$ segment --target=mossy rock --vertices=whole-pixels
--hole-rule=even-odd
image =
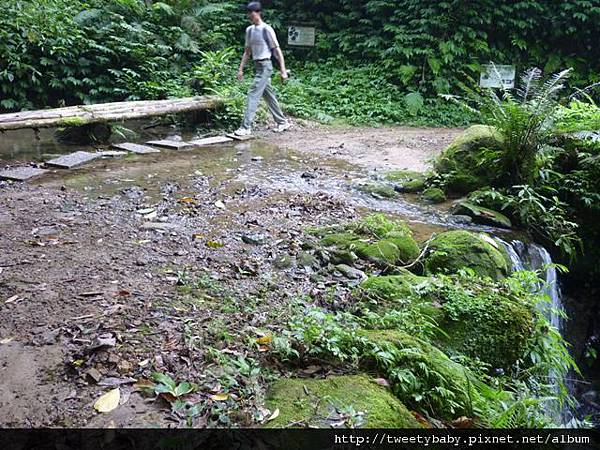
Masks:
[[[402,264],[407,264],[413,261],[419,254],[419,248],[413,237],[410,229],[403,221],[391,220],[382,214],[374,214],[352,223],[348,224],[343,232],[336,232],[323,236],[320,242],[327,247],[336,247],[334,260],[339,263],[349,264],[353,263],[353,253],[362,259],[373,263],[381,267],[387,267]],[[349,256],[343,261],[336,256]],[[346,255],[342,252],[352,252]]]
[[[454,206],[451,213],[458,215],[466,215],[471,217],[475,223],[492,226],[503,228],[512,228],[512,223],[506,216],[494,210],[476,205],[472,203],[463,201]]]
[[[425,258],[424,265],[426,274],[447,273],[456,273],[462,269],[468,268],[474,271],[477,276],[484,277],[489,277],[495,280],[500,280],[509,274],[511,265],[509,257],[501,246],[496,247],[491,243],[491,239],[482,234],[479,235],[468,231],[456,230],[439,234],[429,244],[429,253]]]
[[[360,288],[362,294],[376,300],[380,300],[386,302],[399,302],[414,297],[415,294],[414,287],[427,278],[418,276],[402,268],[400,275],[378,276],[371,277],[361,283]]]
[[[281,379],[272,384],[267,393],[266,406],[271,410],[279,409],[279,416],[265,425],[270,428],[280,428],[293,424],[297,427],[309,427],[330,428],[333,423],[340,421],[338,412],[364,413],[356,416],[364,421],[361,426],[367,428],[421,428],[420,424],[402,403],[387,389],[365,375],[349,375],[347,376],[335,376],[324,379]]]
[[[399,236],[383,239],[369,245],[357,247],[357,254],[366,260],[374,263],[381,267],[393,266],[400,264],[407,264],[415,260],[419,254],[419,249],[415,240],[409,236]]]
[[[389,372],[387,377],[391,384],[393,393],[402,401],[411,407],[428,410],[427,412],[439,417],[450,419],[465,415],[471,416],[473,406],[479,404],[483,401],[480,397],[477,388],[484,385],[467,368],[458,363],[453,361],[441,350],[429,343],[403,332],[395,330],[360,330],[359,335],[376,345],[376,348],[385,350],[388,345],[395,349],[393,366],[388,368]],[[439,395],[439,388],[446,390],[444,396]]]
[[[364,192],[369,194],[375,198],[381,199],[384,198],[395,198],[397,195],[397,193],[393,187],[389,185],[381,183],[372,183],[359,186],[359,189]]]
[[[436,323],[440,331],[437,338],[439,345],[446,351],[463,354],[480,360],[494,367],[509,368],[522,356],[532,335],[534,318],[531,305],[521,299],[512,297],[493,283],[460,278],[438,279],[434,277],[423,277],[404,271],[401,275],[379,276],[371,277],[360,284],[359,299],[362,306],[374,311],[394,309],[406,311],[410,308],[417,308],[421,315],[427,316]],[[420,286],[428,284],[428,289],[424,291]]]
[[[441,203],[446,201],[446,196],[443,190],[438,188],[427,188],[421,195],[421,197],[425,202],[434,204]]]
[[[493,368],[510,368],[523,356],[534,330],[534,317],[532,305],[526,304],[522,301],[503,294],[493,287],[469,289],[459,285],[455,288],[454,293],[446,298],[442,307],[444,319],[437,322],[444,333],[440,335],[439,342],[447,351],[456,352],[478,359],[488,364]]]
[[[390,219],[383,214],[377,214],[369,215],[360,220],[349,225],[348,229],[349,229],[355,233],[382,239],[389,233],[393,232],[408,236],[412,236],[412,232],[406,223],[402,221]]]
[[[482,152],[502,152],[504,141],[503,136],[493,127],[481,125],[474,125],[466,130],[449,145],[435,161],[434,168],[438,173],[450,175],[447,188],[458,193],[466,193],[484,186],[492,184],[501,175],[493,165],[480,163],[483,159]]]
[[[422,173],[408,170],[400,170],[389,172],[385,175],[386,180],[390,181],[395,185],[395,189],[400,192],[413,193],[422,191],[426,186],[426,175]]]

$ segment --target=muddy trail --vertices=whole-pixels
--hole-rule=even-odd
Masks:
[[[82,168],[66,172],[56,171],[26,184],[0,183],[0,378],[0,415],[3,426],[19,427],[190,426],[256,426],[268,416],[263,397],[269,381],[285,376],[322,376],[340,369],[325,366],[289,367],[271,358],[266,336],[276,336],[298,305],[321,304],[331,308],[342,307],[346,293],[358,280],[320,266],[302,248],[306,227],[347,222],[372,211],[384,211],[409,221],[418,240],[426,240],[432,233],[453,225],[442,207],[422,206],[414,196],[391,200],[377,199],[356,189],[363,182],[391,168],[424,169],[430,156],[441,150],[459,131],[404,129],[332,129],[307,127],[280,136],[265,132],[253,142],[96,161]],[[154,371],[170,375],[177,382],[192,382],[198,385],[185,410],[178,410],[168,401],[144,395],[144,384]],[[98,414],[92,406],[101,395],[119,386],[121,406],[107,414]],[[33,155],[17,153],[11,159],[22,162]]]

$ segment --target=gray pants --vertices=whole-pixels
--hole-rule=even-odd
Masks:
[[[241,127],[247,129],[251,129],[253,120],[257,110],[260,99],[263,96],[276,123],[281,124],[287,121],[280,107],[276,97],[275,92],[271,84],[271,76],[273,72],[273,66],[270,60],[264,61],[255,61],[255,76],[252,84],[249,90],[247,98],[247,106],[245,112],[243,121]]]

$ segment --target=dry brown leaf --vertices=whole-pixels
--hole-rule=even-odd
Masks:
[[[110,391],[98,398],[94,405],[95,410],[101,413],[106,413],[111,411],[115,409],[119,406],[120,396],[120,390],[121,389],[117,388]]]

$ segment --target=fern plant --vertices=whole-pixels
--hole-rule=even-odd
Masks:
[[[485,121],[496,128],[502,135],[504,139],[503,151],[500,160],[505,178],[506,185],[527,184],[532,181],[536,173],[536,160],[540,151],[548,142],[554,131],[554,121],[559,108],[558,98],[565,86],[565,82],[572,69],[567,69],[553,75],[547,80],[543,81],[541,69],[533,68],[526,71],[521,78],[521,86],[514,95],[508,88],[502,87],[499,92],[489,89],[480,102],[481,112]],[[501,76],[494,67],[497,77]]]

